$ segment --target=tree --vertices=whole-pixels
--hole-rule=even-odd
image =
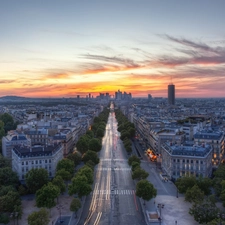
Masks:
[[[6,113],[5,113],[1,115],[0,114],[0,119],[4,124],[4,129],[6,134],[9,130],[13,130],[15,129],[17,124],[15,123],[14,122],[13,118],[10,114]]]
[[[140,165],[141,162],[139,158],[135,155],[131,155],[133,156],[130,156],[128,160],[128,163],[131,167],[132,163],[133,162],[138,162]]]
[[[157,191],[151,183],[146,180],[142,180],[138,182],[136,186],[136,196],[138,196],[138,197],[143,199],[144,201],[144,205],[146,200],[147,201],[148,201],[157,195]]]
[[[140,168],[140,163],[139,163],[135,161],[134,162],[133,161],[131,165],[132,167],[132,171],[133,171],[138,168]]]
[[[97,138],[94,138],[90,140],[89,143],[89,150],[93,151],[98,152],[101,150],[102,146],[100,142]]]
[[[5,157],[3,157],[0,153],[0,168],[11,167],[11,163],[9,159]]]
[[[88,130],[86,133],[86,135],[90,137],[91,138],[89,139],[94,138],[94,132],[92,130]]]
[[[84,155],[82,159],[84,163],[88,162],[90,160],[96,164],[100,163],[99,162],[99,159],[97,153],[93,151],[89,150],[84,154]]]
[[[81,198],[84,196],[85,196],[89,195],[92,190],[91,186],[88,182],[88,180],[86,176],[84,175],[78,175],[80,176],[75,176],[72,180],[72,182],[69,186],[69,193],[70,195],[74,194],[78,194],[78,197]]]
[[[70,173],[71,175],[71,177],[74,173],[74,169],[75,165],[74,167],[74,162],[68,159],[65,158],[61,160],[57,163],[56,171],[63,169],[64,169]]]
[[[56,176],[61,176],[64,181],[69,181],[71,178],[72,177],[70,173],[63,168],[64,169],[61,169],[56,172]]]
[[[19,180],[17,173],[13,171],[12,170],[10,167],[2,167],[4,168],[0,168],[0,187],[4,185],[6,186],[11,185],[16,186],[14,185],[18,184]]]
[[[96,132],[96,137],[98,137],[102,138],[104,135],[105,130],[100,127],[99,126]]]
[[[62,177],[61,176],[57,176],[53,178],[55,179],[52,180],[52,184],[56,186],[60,189],[60,193],[62,193],[66,191],[66,186]]]
[[[204,195],[210,195],[211,193],[212,181],[211,179],[207,177],[203,178],[204,177],[199,177],[197,180],[197,184],[198,186],[201,190],[202,191],[204,192]]]
[[[0,211],[3,212],[13,212],[14,210],[15,205],[19,206],[21,205],[21,201],[19,193],[15,191],[11,191],[11,190],[7,192],[8,193],[0,197]]]
[[[31,225],[48,225],[49,221],[49,215],[46,209],[43,208],[41,209],[40,210],[36,212],[32,212],[28,217],[28,224]]]
[[[37,190],[36,195],[36,203],[37,207],[45,207],[50,209],[56,205],[55,199],[59,196],[60,192],[60,188],[54,185],[50,182],[48,184],[43,186],[41,189]]]
[[[175,184],[177,187],[180,193],[186,193],[186,192],[188,188],[192,188],[196,183],[197,185],[197,181],[195,177],[192,176],[188,177],[190,176],[186,176],[178,178],[176,182],[175,183]]]
[[[193,218],[200,224],[206,224],[209,222],[210,222],[216,218],[219,211],[215,204],[214,200],[213,202],[208,196],[203,202],[195,203],[193,205],[189,210],[189,214],[195,217]]]
[[[34,193],[41,188],[46,184],[48,183],[49,179],[48,175],[48,171],[46,169],[42,168],[33,168],[27,173],[26,173],[25,177],[25,181],[28,188],[30,192],[30,193]]]
[[[136,168],[133,172],[132,175],[132,179],[138,179],[138,180],[142,179],[146,179],[149,175],[149,173],[144,170],[143,169],[139,167],[140,168]]]
[[[79,165],[82,159],[81,154],[80,152],[76,151],[76,152],[69,154],[67,158],[75,163],[74,164],[75,167]]]
[[[81,207],[81,203],[79,199],[78,198],[74,198],[71,202],[70,207],[70,211],[74,212],[75,214],[76,219],[77,217],[77,212]]]
[[[76,145],[77,150],[82,154],[84,154],[88,149],[89,138],[87,137],[81,136],[78,141]]]
[[[129,130],[130,137],[134,137],[135,135],[135,131],[136,133],[135,128],[131,127],[130,127]]]
[[[82,166],[84,167],[80,168],[76,175],[76,176],[85,175],[89,184],[92,184],[93,182],[93,174],[94,176],[93,171],[90,167],[86,166]]]
[[[187,189],[186,193],[185,194],[185,201],[197,203],[202,202],[204,198],[204,192],[197,186],[199,185],[195,185],[192,187]]]

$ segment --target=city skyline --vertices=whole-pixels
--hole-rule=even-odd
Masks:
[[[14,0],[9,1],[3,0],[0,9],[0,25],[1,29],[0,44],[0,96],[13,95],[27,97],[68,97],[85,96],[91,93],[94,97],[105,92],[114,95],[116,90],[120,90],[131,93],[133,97],[147,97],[149,93],[154,97],[167,97],[167,87],[170,82],[176,85],[176,98],[189,97],[225,97],[224,85],[225,81],[225,34],[222,28],[225,23],[225,2],[221,0],[215,2],[207,0],[193,1],[182,1],[174,0],[163,2],[150,0],[130,1],[69,1],[49,0],[44,3],[25,0],[18,1]]]

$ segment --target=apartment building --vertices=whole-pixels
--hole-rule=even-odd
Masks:
[[[220,163],[224,156],[224,133],[221,131],[217,131],[210,129],[203,129],[205,130],[198,131],[194,136],[194,141],[196,145],[203,144],[209,144],[211,145],[213,150],[212,163],[214,167],[217,167]]]
[[[12,153],[12,167],[13,171],[17,172],[18,175],[20,180],[24,180],[25,178],[25,174],[30,170],[33,168],[43,168],[47,170],[49,174],[49,177],[54,177],[55,175],[57,163],[62,159],[63,159],[63,147],[61,143],[54,143],[56,144],[45,146],[38,145],[36,146],[26,146],[18,145],[13,148]]]
[[[171,179],[176,179],[183,176],[188,176],[192,175],[198,177],[202,176],[203,177],[207,177],[211,176],[212,170],[212,155],[213,151],[212,146],[208,144],[202,145],[193,145],[193,143],[187,144],[182,145],[174,144],[167,142],[162,145],[162,168],[167,174]]]
[[[12,150],[14,146],[19,145],[29,145],[31,144],[31,140],[26,135],[22,134],[20,134],[16,131],[9,131],[7,136],[4,136],[2,139],[2,152],[3,156],[11,159],[12,157]]]

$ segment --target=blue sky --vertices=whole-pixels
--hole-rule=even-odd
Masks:
[[[1,30],[0,41],[0,96],[11,95],[38,97],[72,97],[78,94],[84,96],[91,92],[94,96],[102,92],[108,92],[112,94],[119,89],[123,91],[130,92],[135,96],[147,97],[148,92],[155,97],[159,96],[166,97],[167,93],[167,85],[172,81],[176,86],[176,97],[224,97],[225,72],[225,32],[223,28],[225,23],[225,0],[209,1],[205,0],[193,1],[123,0],[82,1],[50,0],[44,1],[2,0],[0,10],[0,26]]]

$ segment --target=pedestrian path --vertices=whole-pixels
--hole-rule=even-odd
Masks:
[[[93,191],[93,195],[108,195],[112,194],[117,195],[131,195],[135,194],[135,190],[120,190],[116,189],[114,190],[95,190]]]

